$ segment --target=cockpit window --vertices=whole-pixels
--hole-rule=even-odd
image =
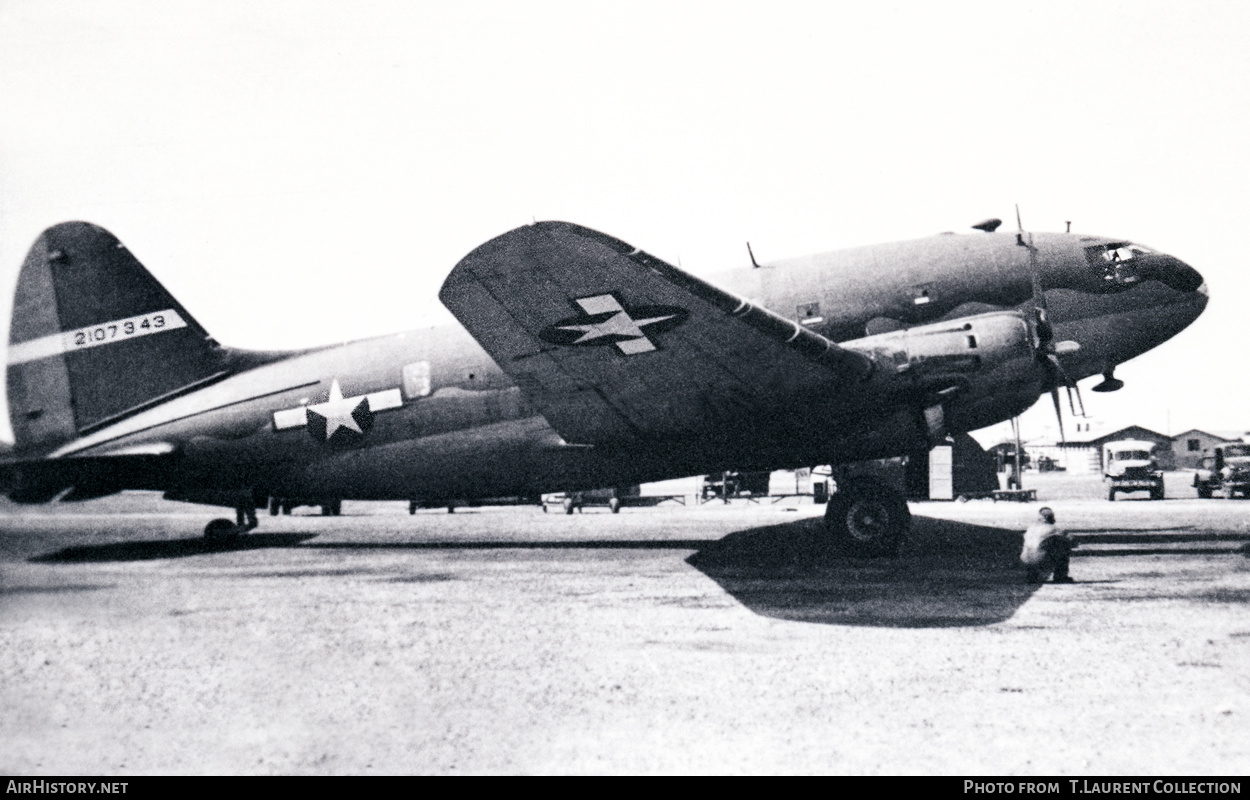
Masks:
[[[1139,257],[1153,254],[1152,250],[1141,245],[1128,242],[1120,242],[1086,248],[1087,259],[1091,266],[1097,271],[1104,282],[1110,285],[1123,285],[1135,283],[1142,279],[1137,262]]]
[[[1140,245],[1129,243],[1121,243],[1117,244],[1110,244],[1102,249],[1102,258],[1109,263],[1117,263],[1127,261],[1132,259],[1138,255],[1144,255],[1151,254],[1154,252]]]

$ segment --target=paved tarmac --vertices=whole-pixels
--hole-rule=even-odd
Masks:
[[[88,503],[0,512],[0,770],[9,774],[274,773],[433,773],[1246,774],[1250,769],[1250,500],[1105,501],[1097,482],[1054,477],[1040,495],[1083,543],[1072,561],[1076,585],[1027,586],[1015,565],[1021,532],[1041,503],[914,503],[915,532],[897,560],[831,558],[819,548],[819,508],[745,504],[548,514],[531,507],[408,513],[401,503],[343,503],[343,517],[261,517],[261,528],[231,547],[208,547],[199,535],[215,511],[133,493]]]

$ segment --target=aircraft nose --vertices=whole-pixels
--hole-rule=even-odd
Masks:
[[[1169,255],[1158,254],[1147,258],[1144,271],[1145,275],[1159,280],[1173,289],[1183,292],[1198,292],[1205,284],[1202,275],[1195,269],[1179,259]]]

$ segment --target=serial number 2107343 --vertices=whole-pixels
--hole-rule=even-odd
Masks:
[[[101,325],[91,328],[80,330],[74,333],[74,346],[79,347],[87,347],[93,344],[123,337],[142,335],[165,327],[167,323],[163,314],[158,314],[150,316]]]

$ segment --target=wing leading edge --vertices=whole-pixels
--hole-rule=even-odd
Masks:
[[[440,299],[522,390],[564,439],[574,443],[595,444],[634,439],[687,438],[708,430],[742,426],[766,427],[816,399],[824,402],[865,382],[874,362],[767,310],[755,306],[615,238],[570,223],[543,222],[513,230],[478,247],[457,264],[440,290]]]

